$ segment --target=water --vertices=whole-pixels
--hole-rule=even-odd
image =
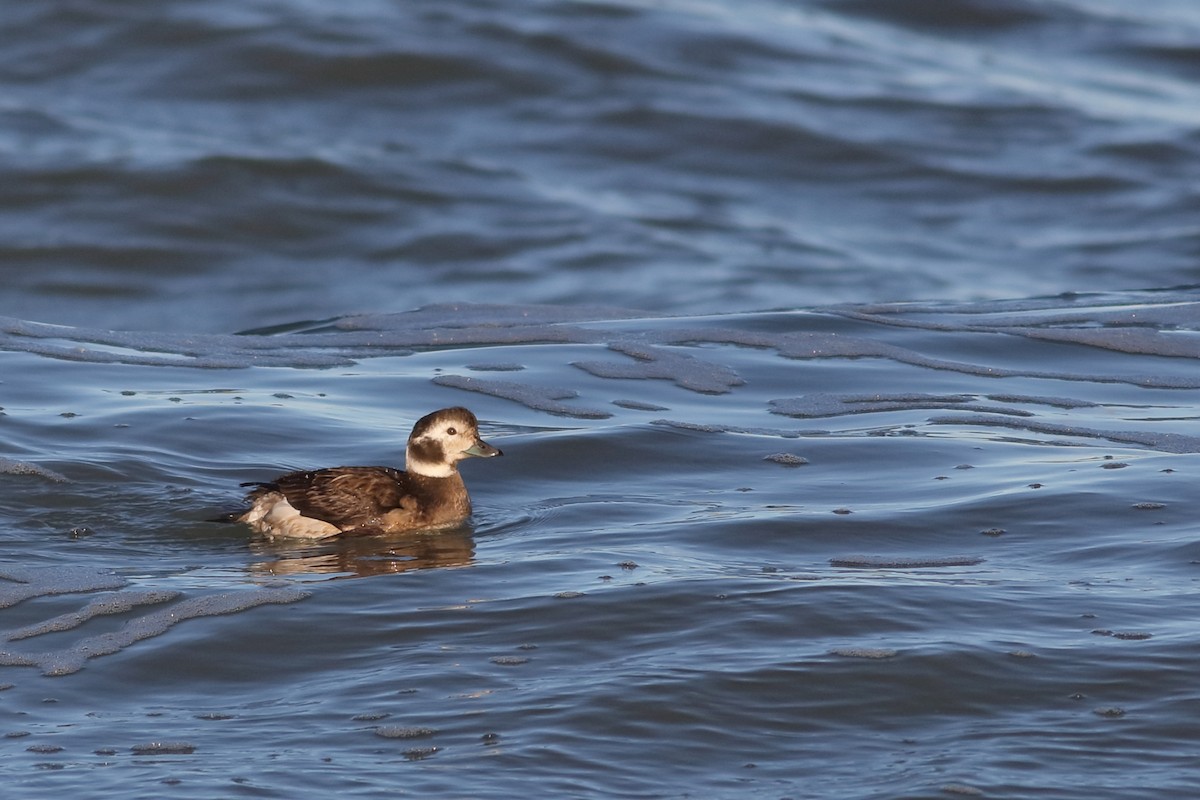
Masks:
[[[1199,13],[1190,2],[1057,2],[922,4],[873,2],[629,3],[48,3],[0,11],[0,536],[0,744],[10,797],[434,797],[825,798],[1192,796],[1197,790],[1195,470],[1200,446],[1200,301],[1196,219]],[[321,464],[399,463],[408,426],[429,409],[468,405],[506,457],[464,466],[477,511],[468,527],[441,533],[316,543],[272,542],[209,520],[238,503],[238,483]]]

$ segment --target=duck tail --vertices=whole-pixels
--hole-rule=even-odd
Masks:
[[[220,523],[228,523],[247,522],[246,516],[254,510],[254,505],[223,513],[205,521]],[[253,487],[247,495],[247,501],[251,502],[259,496],[265,493],[279,490],[278,484],[271,482],[252,481],[240,483],[239,487],[246,488]]]

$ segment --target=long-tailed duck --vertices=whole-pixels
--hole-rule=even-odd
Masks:
[[[455,407],[434,411],[417,421],[408,439],[406,451],[406,471],[384,466],[346,466],[288,473],[268,482],[242,484],[256,487],[245,497],[252,507],[229,517],[248,524],[255,530],[270,536],[316,539],[345,534],[402,532],[453,525],[464,521],[472,512],[469,496],[456,464],[467,457],[499,457],[503,452],[480,439],[476,417],[467,408]]]

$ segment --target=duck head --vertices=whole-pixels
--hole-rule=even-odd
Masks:
[[[408,472],[429,477],[450,477],[456,470],[456,463],[468,457],[492,457],[502,455],[502,451],[483,441],[479,436],[477,419],[467,408],[453,407],[432,412],[418,420],[409,437],[406,450],[406,468]]]

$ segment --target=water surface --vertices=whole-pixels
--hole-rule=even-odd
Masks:
[[[1200,13],[1190,0],[897,3],[876,0],[589,2],[102,2],[16,4],[0,12],[0,679],[0,772],[9,797],[314,797],[828,798],[1025,797],[1103,800],[1197,793],[1195,481],[1200,444],[1198,154]],[[238,483],[329,464],[399,464],[411,422],[434,408],[469,405],[506,456],[464,467],[477,514],[453,532],[313,543],[273,542],[209,520],[239,503]]]
[[[1132,789],[1186,792],[1192,783],[1195,542],[1193,521],[1196,375],[1195,291],[989,304],[828,307],[804,312],[622,320],[574,309],[471,307],[337,320],[305,331],[261,336],[124,336],[13,323],[4,341],[6,451],[2,531],[15,558],[5,580],[4,627],[21,635],[2,649],[6,678],[7,780],[37,791],[166,791],[183,796],[425,793],[507,797],[531,785],[562,796],[822,796],[893,797],[964,793],[1123,796]],[[450,532],[317,543],[273,542],[207,519],[236,502],[236,483],[326,462],[396,463],[414,409],[467,403],[506,458],[465,465],[478,510],[470,525]],[[384,343],[363,356],[365,333]]]

